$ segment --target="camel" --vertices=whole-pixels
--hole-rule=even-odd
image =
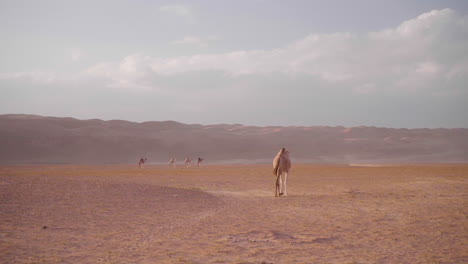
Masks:
[[[275,157],[273,161],[273,173],[276,177],[275,190],[275,197],[285,195],[283,196],[287,196],[287,178],[289,171],[291,167],[291,162],[289,156],[289,151],[286,151],[285,148],[282,148]]]
[[[185,166],[186,167],[190,167],[191,165],[191,161],[190,157],[187,156],[185,160],[185,164],[184,162]]]
[[[174,167],[175,169],[176,165],[176,159],[175,158],[171,158],[169,162],[169,167]]]
[[[201,164],[204,159],[200,157],[198,157],[197,166],[198,167],[200,167]]]
[[[140,169],[142,166],[143,166],[147,159],[148,158],[140,158],[139,163],[138,164]]]

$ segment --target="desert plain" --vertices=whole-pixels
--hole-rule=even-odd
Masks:
[[[468,263],[468,164],[434,164],[378,165],[374,164],[334,165],[294,164],[288,180],[288,196],[274,198],[274,180],[271,164],[230,165],[211,165],[170,168],[165,165],[147,165],[143,168],[131,165],[0,165],[0,263],[334,263]]]

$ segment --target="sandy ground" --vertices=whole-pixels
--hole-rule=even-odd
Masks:
[[[462,165],[362,166],[294,165],[289,181],[287,197],[274,198],[274,182],[271,165],[208,165],[201,167],[171,169],[166,166],[154,165],[139,169],[133,165],[71,166],[29,165],[0,167],[0,263],[332,263],[468,263],[468,164]]]

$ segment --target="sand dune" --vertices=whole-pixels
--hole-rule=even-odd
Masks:
[[[223,124],[211,125],[184,124],[171,121],[137,123],[120,120],[84,120],[26,115],[0,115],[0,164],[18,164],[33,163],[56,164],[73,164],[134,163],[141,157],[147,157],[149,162],[157,163],[168,162],[171,157],[176,157],[180,161],[189,155],[193,158],[204,157],[206,162],[246,162],[267,160],[282,147],[287,147],[295,161],[305,163],[393,163],[403,163],[468,162],[468,129],[401,129],[370,127],[283,127],[271,126],[263,127]]]
[[[273,198],[274,186],[270,165],[208,165],[201,168],[182,168],[170,169],[165,166],[150,166],[140,169],[133,165],[60,166],[40,165],[0,166],[0,263],[466,263],[468,259],[467,213],[468,165],[462,165],[367,167],[359,167],[323,165],[294,165],[289,182],[289,197]]]

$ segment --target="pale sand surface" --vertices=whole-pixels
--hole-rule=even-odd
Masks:
[[[289,178],[288,197],[274,198],[274,182],[271,165],[208,165],[201,167],[171,169],[166,166],[154,165],[139,169],[134,165],[73,166],[29,165],[0,167],[0,263],[468,263],[468,164],[435,166],[415,165],[363,167],[320,165],[295,165]]]

